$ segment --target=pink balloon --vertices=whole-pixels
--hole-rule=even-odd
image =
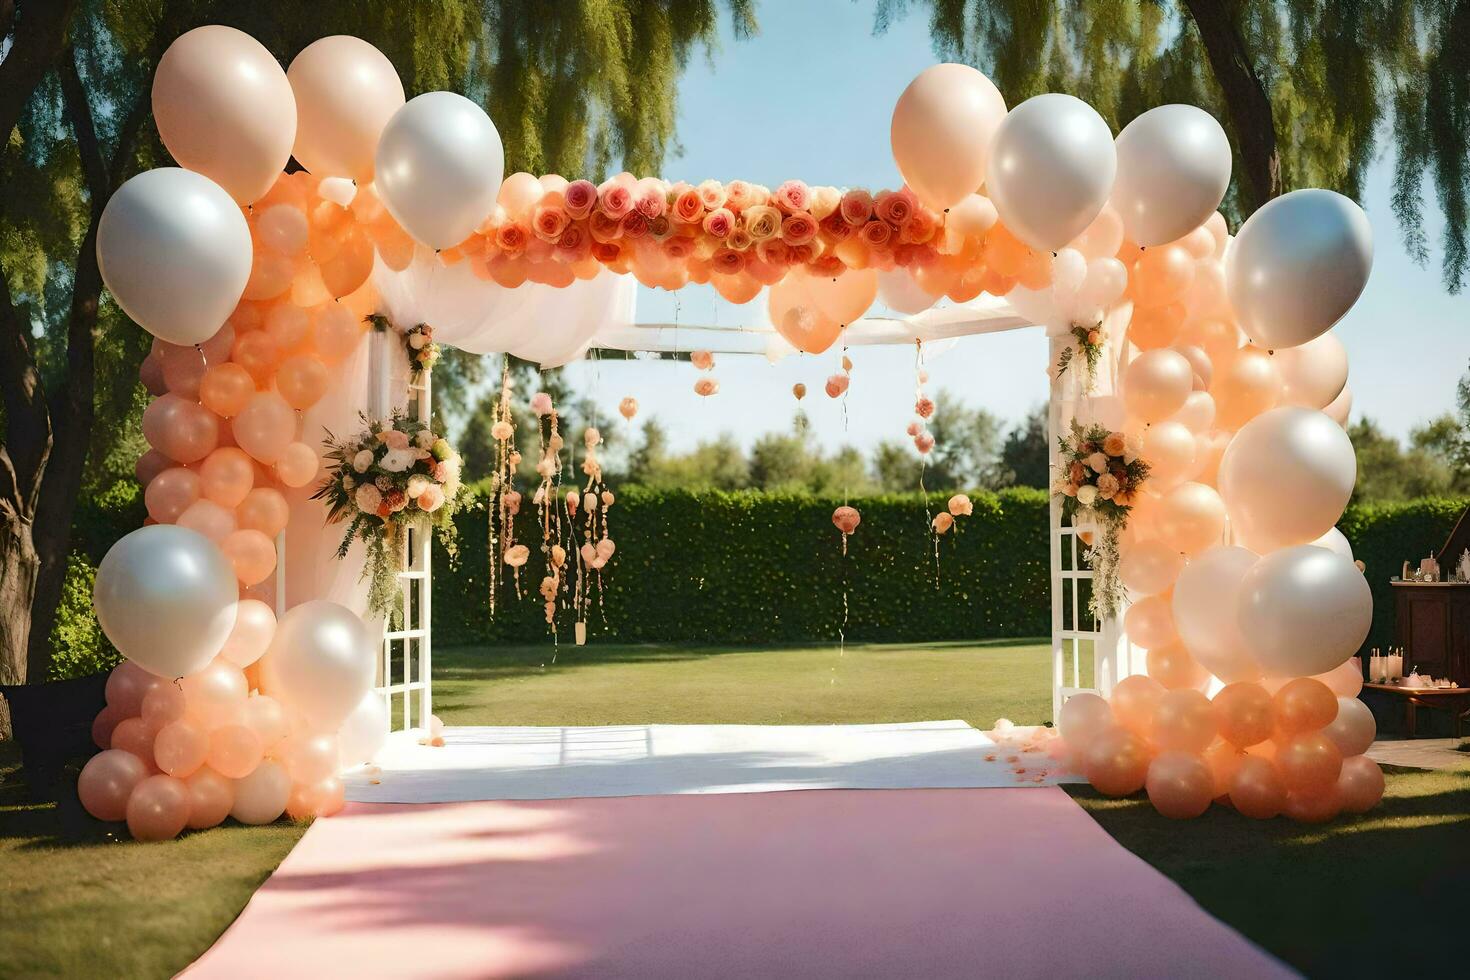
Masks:
[[[1150,801],[1162,816],[1172,819],[1188,819],[1202,815],[1215,797],[1215,780],[1209,765],[1196,753],[1177,751],[1165,751],[1158,755],[1149,766],[1145,786]]]
[[[176,525],[198,532],[218,544],[236,530],[236,519],[233,511],[209,499],[201,499],[194,502],[179,515]]]
[[[181,463],[197,462],[205,457],[219,444],[219,419],[198,403],[170,392],[151,402],[144,411],[142,422],[143,435],[150,445],[166,456]]]
[[[205,669],[182,679],[181,684],[189,705],[189,714],[209,729],[237,722],[248,695],[248,683],[239,667],[217,656]]]
[[[126,817],[129,831],[137,841],[159,841],[175,838],[185,827],[189,818],[190,795],[186,786],[182,781],[171,776],[161,774],[148,777],[136,786],[127,802]]]
[[[188,508],[200,499],[201,477],[193,471],[179,466],[173,466],[159,473],[145,486],[144,499],[149,516],[159,523],[175,523]]]
[[[111,671],[105,686],[106,703],[121,713],[122,717],[136,717],[141,714],[143,699],[153,688],[163,683],[163,679],[145,670],[129,660],[124,660]]]
[[[187,826],[192,829],[205,829],[218,825],[228,816],[234,802],[233,782],[205,765],[185,779],[190,799],[190,811]]]
[[[1248,754],[1239,764],[1231,781],[1229,794],[1232,805],[1243,815],[1251,819],[1269,819],[1279,814],[1286,804],[1286,791],[1280,777],[1271,761]]]
[[[284,707],[275,698],[255,692],[250,695],[241,716],[241,722],[251,728],[261,740],[265,752],[273,753],[280,744],[291,735],[291,726]]]
[[[1160,697],[1154,713],[1152,740],[1160,750],[1193,754],[1203,752],[1216,737],[1217,727],[1214,711],[1208,698],[1197,690],[1183,688],[1168,691]]]
[[[221,545],[221,549],[234,568],[239,581],[247,586],[255,585],[265,580],[275,569],[277,558],[274,542],[259,530],[243,529],[234,532],[225,538]]]
[[[210,748],[210,735],[205,729],[187,720],[170,722],[161,728],[155,741],[154,750],[157,765],[164,773],[177,778],[187,777],[204,764]]]
[[[341,810],[345,801],[345,787],[339,778],[332,776],[315,783],[307,784],[298,783],[293,788],[286,806],[286,814],[294,820],[325,817],[333,815]]]
[[[1057,719],[1057,729],[1070,745],[1079,747],[1115,725],[1113,714],[1107,702],[1096,694],[1082,693],[1070,697],[1063,703]]]
[[[294,736],[284,743],[277,754],[295,784],[314,784],[336,774],[339,763],[339,749],[336,735],[314,733]]]
[[[166,49],[155,71],[152,92],[153,116],[163,143],[180,166],[206,176],[225,189],[239,204],[248,205],[269,191],[289,159],[296,134],[297,110],[290,83],[278,62],[264,46],[244,32],[221,25],[206,25],[183,34]]]
[[[134,470],[138,483],[146,488],[157,476],[169,469],[178,466],[175,462],[156,450],[150,448],[137,459]]]
[[[92,757],[83,768],[78,779],[77,789],[80,800],[86,811],[99,820],[117,821],[125,819],[128,800],[136,786],[148,776],[148,767],[137,757],[126,751],[118,749],[107,749]]]
[[[171,682],[160,684],[150,690],[143,699],[141,710],[141,718],[152,731],[158,732],[170,723],[177,722],[184,718],[187,710],[187,700],[180,686]]]
[[[1146,422],[1161,422],[1182,408],[1193,385],[1194,370],[1191,364],[1184,356],[1170,349],[1157,349],[1143,352],[1128,365],[1124,372],[1122,389],[1124,402],[1130,414]]]
[[[274,612],[266,603],[255,599],[242,599],[238,604],[235,625],[223,648],[219,651],[219,657],[241,668],[248,667],[259,659],[268,648],[275,629],[276,619]]]
[[[1167,690],[1157,679],[1143,675],[1132,675],[1121,680],[1115,685],[1109,700],[1118,724],[1140,738],[1147,739],[1151,734],[1154,714],[1159,701]]]
[[[1330,671],[1314,675],[1315,679],[1321,681],[1340,698],[1357,698],[1363,687],[1363,674],[1360,661],[1356,659],[1350,659]]]
[[[169,389],[163,373],[162,359],[156,347],[141,362],[139,371],[140,379],[148,393],[152,396],[157,397],[166,393]],[[155,345],[162,342],[155,340]]]
[[[113,730],[110,744],[110,748],[124,751],[139,759],[151,773],[158,771],[154,756],[155,733],[138,717],[128,717],[119,722]]]
[[[200,491],[205,497],[226,508],[235,508],[241,504],[254,485],[254,465],[250,457],[241,449],[234,447],[222,447],[215,450],[200,463],[199,472]]]
[[[1343,810],[1350,813],[1363,813],[1377,805],[1385,792],[1385,780],[1381,769],[1376,762],[1361,754],[1344,758],[1337,784],[1337,793]]]
[[[524,172],[517,172],[505,177],[498,191],[497,201],[511,219],[521,218],[529,215],[530,210],[545,195],[545,190],[535,176]]]
[[[263,759],[263,748],[260,737],[252,729],[240,724],[227,724],[210,731],[207,759],[209,767],[229,778],[240,779],[251,773]]]
[[[161,367],[163,378],[168,390],[190,400],[198,400],[201,382],[207,367],[205,354],[201,348],[190,345],[180,345],[159,341],[154,348]]]
[[[374,154],[379,136],[391,115],[405,104],[405,92],[392,63],[374,45],[353,36],[338,35],[320,38],[301,51],[291,63],[286,73],[295,96],[299,117],[293,154],[314,175],[350,177],[363,187],[374,179]]]
[[[270,823],[279,818],[284,811],[291,792],[291,781],[283,765],[271,759],[264,759],[246,776],[236,780],[234,787],[235,799],[230,814],[243,824],[258,825]]]
[[[120,711],[111,705],[107,705],[97,714],[92,724],[91,733],[94,744],[100,749],[110,748],[112,735],[115,728],[125,717]]]
[[[238,446],[259,462],[269,465],[275,463],[288,444],[295,440],[297,425],[296,413],[281,395],[274,392],[261,392],[254,395],[232,422],[232,430]]]

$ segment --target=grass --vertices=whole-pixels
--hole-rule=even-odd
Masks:
[[[1177,881],[1207,909],[1309,975],[1354,976],[1460,966],[1453,942],[1463,918],[1464,884],[1470,874],[1470,774],[1396,770],[1388,774],[1388,796],[1374,812],[1311,828],[1280,821],[1252,822],[1217,807],[1196,822],[1161,819],[1142,799],[1105,800],[1083,786],[1068,790],[1118,841]],[[1050,714],[1049,659],[1041,641],[757,649],[605,646],[538,648],[460,648],[435,652],[436,709],[447,724],[824,723],[960,718],[984,728],[1003,715],[1021,724],[1039,722]],[[116,828],[91,823],[64,835],[54,808],[26,804],[15,777],[12,746],[0,747],[0,976],[164,977],[176,972],[209,946],[305,829],[285,823],[263,828],[224,826],[161,846],[119,840]]]

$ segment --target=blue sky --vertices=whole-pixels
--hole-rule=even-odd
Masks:
[[[726,36],[713,61],[694,58],[680,86],[678,144],[661,175],[671,180],[748,179],[774,186],[789,177],[839,186],[896,187],[901,183],[888,146],[891,107],[912,77],[935,61],[923,13],[904,18],[881,37],[873,37],[871,0],[769,0],[758,7],[761,35],[746,42]],[[913,350],[904,348],[857,348],[847,417],[820,389],[841,355],[835,350],[819,357],[793,356],[773,367],[760,357],[723,356],[715,366],[722,390],[715,398],[699,399],[690,390],[698,373],[687,364],[607,362],[572,367],[587,392],[608,407],[630,394],[665,425],[675,446],[686,447],[724,431],[747,443],[762,432],[789,427],[796,406],[790,386],[803,380],[811,391],[802,404],[823,444],[868,447],[885,438],[902,438],[913,402]],[[1364,296],[1336,330],[1349,351],[1355,417],[1366,415],[1401,437],[1419,422],[1452,407],[1455,384],[1470,362],[1470,295],[1450,296],[1440,284],[1437,249],[1427,270],[1416,267],[1405,253],[1389,207],[1392,158],[1385,155],[1370,170],[1364,204],[1375,231],[1375,268]],[[1045,341],[1035,330],[968,338],[928,363],[931,392],[943,388],[1010,421],[1047,398]],[[733,310],[705,290],[684,289],[677,295],[641,290],[639,319],[730,323]],[[1441,220],[1432,202],[1426,209],[1428,241],[1438,243]]]

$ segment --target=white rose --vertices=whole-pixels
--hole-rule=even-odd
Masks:
[[[436,438],[433,432],[427,429],[423,429],[415,436],[414,441],[415,445],[422,449],[429,449],[433,444]]]
[[[414,333],[409,338],[409,345],[413,350],[418,350],[424,347],[427,342],[427,338],[422,333]]]
[[[414,451],[409,449],[390,449],[385,453],[379,465],[386,471],[392,473],[402,472],[409,468],[416,460]]]
[[[1087,459],[1088,466],[1096,473],[1100,474],[1108,471],[1109,467],[1109,461],[1107,455],[1101,452],[1097,452],[1090,455]]]
[[[1078,503],[1084,506],[1090,506],[1095,502],[1098,492],[1096,486],[1089,484],[1085,484],[1078,488],[1076,496]]]
[[[407,496],[412,499],[416,499],[422,495],[431,483],[427,478],[421,475],[415,474],[409,478],[406,488]]]
[[[373,461],[373,454],[371,450],[364,449],[360,451],[353,457],[352,466],[356,472],[361,473],[365,472],[371,465]]]
[[[376,512],[382,501],[382,497],[376,486],[369,482],[357,488],[354,499],[360,511],[372,514]]]

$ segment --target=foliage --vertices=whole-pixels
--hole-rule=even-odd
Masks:
[[[91,675],[116,665],[122,658],[103,633],[92,610],[92,594],[97,568],[83,555],[74,551],[68,558],[67,571],[57,615],[51,634],[53,653],[48,680],[63,680]]]
[[[1044,403],[1027,415],[1024,420],[1007,434],[1000,455],[1000,466],[1005,485],[1046,488],[1050,481],[1048,442],[1048,406]]]
[[[1363,501],[1400,501],[1436,496],[1470,494],[1470,469],[1461,455],[1462,432],[1450,416],[1443,416],[1411,431],[1407,447],[1402,446],[1397,439],[1385,433],[1371,419],[1361,418],[1348,429],[1357,459],[1357,477],[1353,499]]]

